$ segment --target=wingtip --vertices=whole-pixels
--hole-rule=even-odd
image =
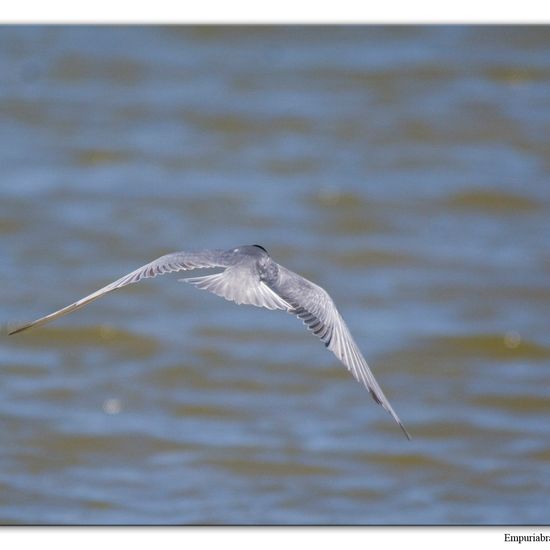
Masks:
[[[17,325],[10,329],[9,327],[6,333],[10,336],[18,333],[28,328],[28,325],[26,324],[22,325]]]
[[[412,437],[404,426],[401,422],[399,422],[399,426],[400,426],[404,434],[410,442],[412,439]]]
[[[6,327],[7,331],[7,335],[10,336],[19,333],[28,329],[38,324],[35,320],[32,322],[28,322],[20,323],[22,322],[9,323]]]

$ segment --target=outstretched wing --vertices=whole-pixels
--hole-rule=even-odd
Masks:
[[[206,250],[198,252],[178,252],[165,255],[141,267],[108,285],[64,308],[36,320],[19,326],[9,331],[10,336],[32,327],[41,325],[77,310],[108,293],[147,278],[152,278],[167,273],[200,268],[225,267],[228,265],[226,253],[220,250]]]
[[[273,291],[292,306],[291,312],[303,321],[310,331],[323,341],[325,345],[347,368],[359,382],[363,383],[370,392],[375,401],[387,411],[401,427],[407,438],[412,439],[381,389],[330,296],[325,290],[297,274],[279,265],[279,276],[274,280],[268,282]]]

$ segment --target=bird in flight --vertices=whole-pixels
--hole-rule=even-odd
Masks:
[[[369,391],[376,403],[380,404],[400,426],[407,438],[412,439],[382,391],[331,298],[324,289],[272,260],[266,249],[259,245],[245,245],[229,250],[206,250],[195,252],[182,251],[165,255],[141,267],[108,285],[66,307],[33,321],[16,327],[9,331],[10,335],[41,325],[77,310],[108,293],[133,283],[167,273],[204,268],[223,268],[222,272],[180,280],[239,304],[253,305],[273,310],[283,310],[298,317],[325,345]]]

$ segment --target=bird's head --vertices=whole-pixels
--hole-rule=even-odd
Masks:
[[[269,254],[267,250],[263,246],[255,244],[256,245],[242,245],[233,249],[232,252],[235,253],[241,253],[257,255],[262,255],[262,253]]]

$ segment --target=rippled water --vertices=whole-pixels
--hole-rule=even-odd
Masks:
[[[408,443],[397,426],[325,348],[289,315],[235,305],[177,282],[178,275],[148,281],[113,294],[56,323],[12,337],[2,334],[0,349],[0,521],[4,523],[398,524],[479,523],[548,523],[550,481],[550,284],[550,29],[540,28],[437,27],[243,28],[0,27],[0,215],[2,323],[32,319],[67,304],[164,253],[180,249],[227,248],[246,243],[262,243],[278,261],[329,289],[385,392],[414,438]]]

